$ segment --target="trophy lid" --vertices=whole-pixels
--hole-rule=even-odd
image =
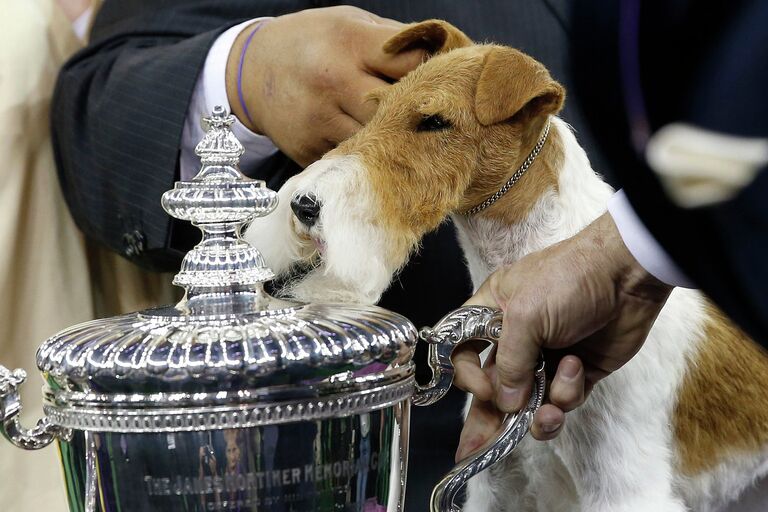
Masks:
[[[180,403],[196,394],[227,401],[246,396],[251,400],[270,400],[303,393],[318,394],[363,388],[371,383],[412,381],[411,359],[417,332],[408,319],[379,307],[333,304],[300,304],[271,297],[262,287],[273,275],[259,251],[241,238],[241,233],[255,217],[267,215],[277,206],[277,195],[262,182],[242,176],[237,166],[244,149],[230,129],[235,118],[219,106],[204,122],[208,132],[195,149],[203,164],[198,174],[190,182],[179,182],[162,197],[162,205],[171,216],[193,222],[202,232],[202,241],[187,254],[173,283],[185,289],[184,299],[178,304],[80,324],[49,338],[38,351],[37,362],[48,383],[48,403],[63,405],[72,400],[81,403],[108,403],[125,408],[126,404]],[[269,387],[269,393],[258,392]]]

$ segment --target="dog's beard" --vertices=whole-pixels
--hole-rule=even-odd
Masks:
[[[290,269],[281,293],[299,300],[309,302],[338,302],[374,304],[389,285],[400,266],[399,262],[387,260],[388,253],[385,241],[388,237],[378,229],[367,222],[357,222],[349,206],[326,203],[321,214],[322,229],[313,229],[311,254],[296,262]],[[322,251],[317,250],[318,245],[322,245]],[[310,249],[305,246],[305,255]]]
[[[378,299],[378,295],[375,299],[358,288],[342,282],[336,277],[322,269],[322,264],[315,266],[300,264],[293,267],[291,273],[279,277],[283,280],[276,292],[278,296],[289,298],[303,302],[326,302],[343,303],[374,304]]]
[[[339,302],[373,304],[378,300],[408,256],[409,251],[402,241],[398,242],[398,232],[388,232],[376,218],[379,214],[370,187],[363,177],[366,173],[359,169],[336,168],[324,173],[306,171],[288,181],[280,190],[278,208],[266,218],[256,220],[247,234],[248,240],[260,249],[270,267],[278,274],[277,295],[306,302]],[[316,226],[310,230],[301,225],[293,216],[290,207],[291,200],[296,194],[310,193],[317,197],[323,206]]]

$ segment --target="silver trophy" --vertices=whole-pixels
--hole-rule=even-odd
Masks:
[[[237,166],[244,149],[229,128],[235,119],[219,107],[205,121],[208,131],[196,149],[203,166],[193,181],[179,182],[161,198],[164,209],[174,217],[192,222],[203,231],[202,241],[187,254],[173,282],[186,291],[180,304],[79,324],[48,339],[37,352],[37,364],[44,377],[44,417],[31,429],[22,428],[18,418],[21,408],[18,389],[27,377],[23,370],[0,369],[0,430],[10,442],[24,449],[39,449],[58,442],[71,512],[149,511],[176,512],[231,511],[269,512],[394,511],[404,510],[410,404],[431,405],[447,392],[453,380],[452,350],[468,339],[497,340],[502,320],[497,310],[472,306],[451,312],[433,328],[420,333],[429,346],[433,378],[425,388],[415,384],[412,358],[418,332],[406,318],[378,307],[331,304],[300,304],[271,297],[262,287],[273,275],[258,251],[240,238],[241,231],[255,218],[269,214],[276,206],[278,196],[261,182],[243,177]],[[434,487],[431,511],[457,511],[456,495],[469,478],[506,456],[524,436],[544,393],[544,374],[541,368],[528,407],[508,417],[497,439],[461,463]]]

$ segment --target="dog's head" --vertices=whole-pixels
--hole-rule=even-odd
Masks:
[[[437,227],[449,214],[469,209],[497,190],[526,156],[550,115],[558,112],[564,100],[564,90],[536,60],[516,50],[498,45],[474,45],[462,32],[446,22],[433,20],[411,25],[385,43],[385,52],[396,53],[416,47],[425,48],[432,57],[396,84],[374,92],[369,99],[378,103],[377,113],[364,128],[284,185],[280,192],[281,207],[258,230],[265,243],[257,244],[275,270],[284,273],[293,262],[312,262],[312,270],[291,285],[290,293],[302,299],[375,302],[425,234]],[[525,186],[515,191],[525,201]]]

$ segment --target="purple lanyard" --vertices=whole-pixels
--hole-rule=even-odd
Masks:
[[[245,56],[251,42],[254,36],[269,20],[261,20],[256,22],[255,21],[255,26],[247,37],[240,56],[237,78],[237,91],[240,104],[247,119],[251,127],[253,127],[254,123],[245,102],[242,87],[242,79]]]

